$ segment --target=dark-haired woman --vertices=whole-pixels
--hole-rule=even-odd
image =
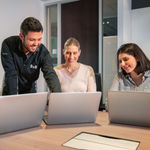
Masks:
[[[117,53],[118,72],[113,81],[112,86],[110,90],[115,91],[143,91],[150,92],[150,61],[138,45],[134,43],[129,43],[122,45],[119,49]]]

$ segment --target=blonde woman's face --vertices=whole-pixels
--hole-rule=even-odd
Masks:
[[[63,50],[63,54],[66,62],[68,64],[72,64],[77,62],[81,52],[81,50],[79,50],[77,46],[71,45],[69,46],[68,46],[66,50]]]

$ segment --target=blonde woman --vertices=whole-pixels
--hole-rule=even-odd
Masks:
[[[78,62],[78,59],[81,53],[80,47],[80,43],[76,39],[71,37],[66,41],[64,45],[63,54],[65,59],[65,63],[55,67],[55,70],[59,79],[61,86],[62,93],[63,92],[92,92],[96,91],[96,88],[95,75],[93,70],[92,67],[83,64]]]

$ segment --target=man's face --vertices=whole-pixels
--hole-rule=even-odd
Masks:
[[[25,54],[28,55],[31,51],[31,53],[35,52],[38,47],[39,47],[42,42],[42,31],[38,32],[29,31],[27,35],[23,36],[21,32],[20,35],[20,37],[22,41],[23,46]]]

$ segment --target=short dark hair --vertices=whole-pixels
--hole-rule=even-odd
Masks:
[[[118,48],[117,56],[118,72],[119,72],[120,65],[119,62],[119,54],[125,53],[131,55],[136,58],[137,58],[138,62],[137,61],[137,65],[135,69],[135,70],[138,74],[141,73],[142,73],[150,69],[150,61],[146,56],[142,50],[137,44],[133,43],[128,43],[121,45],[119,49]],[[123,74],[128,74],[124,71],[121,67],[121,70]]]
[[[24,19],[20,27],[20,31],[24,36],[28,34],[29,31],[38,32],[42,31],[43,33],[43,28],[39,20],[33,17],[29,17],[25,19]]]

